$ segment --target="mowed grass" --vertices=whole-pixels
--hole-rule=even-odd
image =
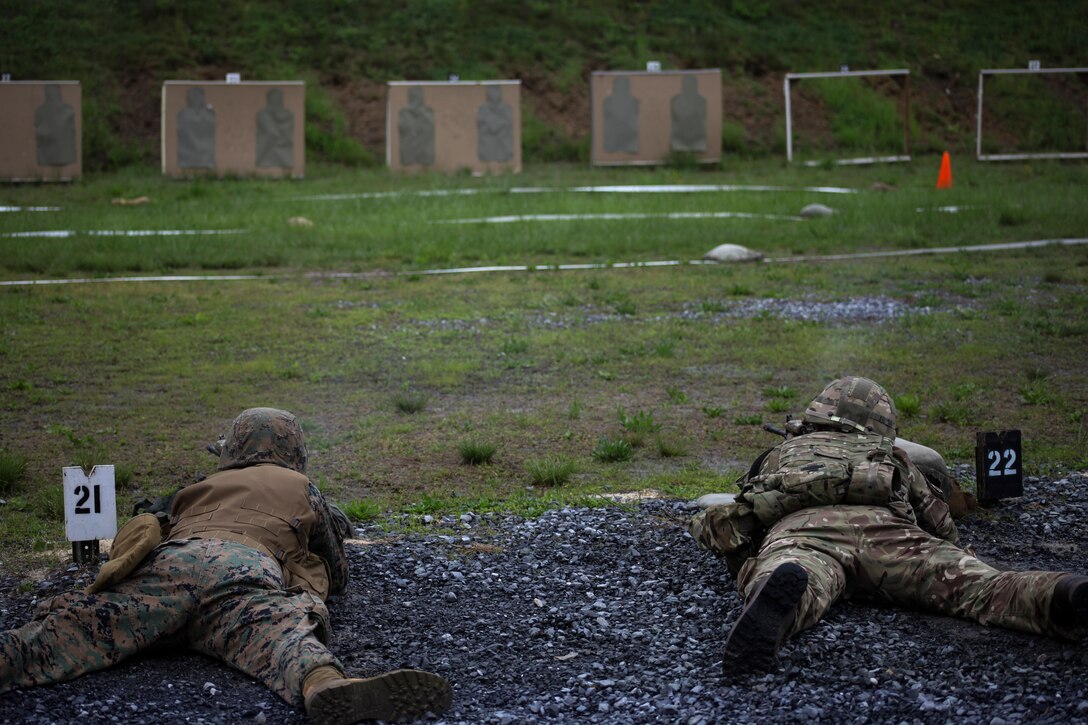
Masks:
[[[582,167],[538,166],[518,176],[475,178],[460,176],[394,176],[385,171],[352,171],[313,165],[306,181],[202,180],[192,182],[165,180],[151,169],[132,169],[113,175],[93,175],[72,186],[11,186],[0,189],[0,205],[63,207],[59,212],[0,213],[0,235],[47,231],[244,230],[239,235],[0,237],[0,278],[232,271],[283,275],[303,270],[350,272],[491,264],[544,264],[698,258],[722,242],[740,243],[770,254],[814,254],[1078,236],[1088,229],[1088,206],[1083,204],[1084,166],[1055,164],[987,165],[954,158],[954,188],[940,193],[934,188],[939,161],[930,157],[911,164],[863,168],[811,169],[785,168],[781,161],[726,162],[722,169],[593,170]],[[620,184],[756,184],[786,186],[793,190],[653,194],[568,192],[571,187]],[[835,217],[798,222],[776,218],[668,219],[661,214],[735,213],[792,217],[813,201],[835,208]],[[461,220],[536,214],[645,214],[649,218],[503,223],[449,223]],[[113,206],[111,199],[150,196],[151,203],[135,207]],[[818,186],[848,187],[859,194],[831,194],[802,190]],[[287,219],[302,216],[313,222],[313,227],[291,227]],[[931,211],[938,206],[960,206],[958,215]],[[894,191],[873,191],[874,183],[894,187]],[[524,187],[551,191],[520,194]]]
[[[246,406],[287,407],[304,419],[314,478],[332,498],[357,510],[436,514],[496,510],[532,513],[562,502],[599,502],[597,495],[654,488],[679,499],[728,488],[754,455],[777,440],[751,421],[779,423],[836,375],[866,374],[912,404],[900,432],[964,464],[973,461],[974,431],[1020,428],[1029,472],[1085,466],[1088,389],[1083,351],[1088,337],[1088,248],[1079,247],[805,264],[762,264],[431,276],[411,273],[423,263],[394,250],[429,227],[419,218],[507,213],[524,205],[594,205],[601,211],[694,208],[700,196],[709,208],[783,209],[816,200],[841,208],[831,219],[752,226],[745,220],[667,222],[671,243],[650,246],[646,222],[501,226],[510,248],[502,251],[491,227],[463,228],[463,245],[441,261],[520,262],[686,258],[726,240],[780,253],[849,251],[1085,235],[1076,182],[1085,174],[1080,166],[973,167],[993,188],[971,185],[944,196],[923,187],[919,168],[815,173],[757,165],[743,178],[696,174],[699,183],[779,183],[797,186],[850,180],[860,188],[880,174],[897,182],[897,191],[815,199],[802,193],[687,195],[491,195],[322,202],[329,215],[355,213],[361,235],[403,223],[385,255],[349,261],[350,244],[330,232],[324,258],[283,231],[289,262],[280,267],[241,266],[269,277],[250,281],[0,287],[0,451],[27,464],[0,507],[0,571],[13,574],[27,558],[65,550],[58,495],[63,465],[113,463],[127,471],[118,502],[123,517],[141,497],[159,495],[211,471],[215,462],[203,449]],[[124,177],[59,188],[4,188],[3,203],[64,205],[64,228],[104,228],[107,217],[135,228],[212,224],[193,211],[171,218],[171,201],[119,211],[91,198],[93,189],[129,183]],[[232,182],[209,186],[209,202],[231,227],[240,208],[270,228],[298,210],[282,200],[294,193],[349,193],[345,176],[332,174],[309,185]],[[788,300],[831,310],[874,299],[898,313],[889,319],[845,318],[807,321],[782,314]],[[525,184],[529,179],[396,178],[377,175],[362,179],[376,189]],[[543,170],[531,183],[659,183],[674,171],[565,175]],[[641,420],[648,430],[625,461],[593,456],[602,439],[628,440]],[[52,215],[0,214],[4,229],[50,228]],[[463,442],[483,441],[500,452],[486,465],[464,465]],[[176,240],[140,238],[128,252],[154,256]],[[534,473],[542,460],[565,462],[561,486]],[[43,243],[24,239],[1,239],[5,261]],[[531,234],[552,235],[549,255],[520,247]],[[185,183],[150,180],[164,197],[193,193]],[[957,214],[915,212],[916,206],[978,205]],[[227,237],[214,240],[241,256],[261,253]],[[409,415],[395,402],[409,393],[426,403]],[[179,247],[184,270],[202,270],[201,260]],[[102,238],[79,238],[70,250],[98,248]],[[302,276],[306,272],[353,272],[364,277]],[[1024,222],[1001,224],[1003,212]],[[9,261],[4,277],[20,276]]]

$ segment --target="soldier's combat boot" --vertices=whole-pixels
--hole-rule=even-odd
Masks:
[[[318,725],[348,725],[364,720],[403,721],[423,718],[428,712],[438,714],[448,708],[452,698],[452,689],[445,679],[433,673],[414,670],[396,670],[366,679],[347,678],[334,667],[327,666],[316,669],[306,677],[303,689],[306,714]]]
[[[750,597],[740,617],[732,629],[726,643],[723,658],[723,674],[727,677],[740,672],[773,670],[777,662],[777,653],[784,641],[797,613],[800,602],[808,584],[808,575],[800,565],[791,562],[780,565],[763,581]]]
[[[1083,631],[1088,630],[1088,577],[1070,574],[1058,580],[1053,593],[1049,612],[1052,623],[1063,630]]]

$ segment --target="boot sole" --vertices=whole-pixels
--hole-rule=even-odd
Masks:
[[[807,587],[808,575],[800,565],[788,562],[775,569],[755,594],[732,629],[726,643],[723,658],[723,673],[726,677],[742,672],[771,670],[777,665],[777,653],[796,614],[798,606]]]
[[[320,725],[348,725],[363,720],[402,721],[422,718],[428,713],[440,714],[450,706],[452,699],[452,688],[445,679],[432,673],[414,670],[395,670],[372,678],[351,681],[345,685],[331,687],[315,693],[307,708],[309,717]]]

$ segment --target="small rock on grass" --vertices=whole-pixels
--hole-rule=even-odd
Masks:
[[[734,244],[722,244],[709,251],[704,255],[704,259],[712,261],[721,262],[756,261],[765,257],[762,253],[754,251],[742,246]]]

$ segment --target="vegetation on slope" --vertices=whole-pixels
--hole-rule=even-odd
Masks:
[[[0,31],[0,65],[16,79],[74,78],[84,82],[85,160],[91,170],[154,160],[158,147],[160,87],[168,79],[220,79],[229,70],[250,79],[303,79],[307,81],[307,144],[316,159],[365,165],[381,158],[384,141],[384,81],[399,79],[445,79],[453,71],[465,79],[520,78],[524,83],[525,153],[527,160],[582,160],[588,155],[588,74],[597,69],[643,69],[647,60],[661,60],[665,68],[723,68],[726,151],[753,154],[777,152],[783,147],[781,77],[786,71],[905,67],[912,70],[913,143],[919,150],[970,146],[973,139],[974,92],[979,68],[1024,67],[1030,57],[1048,66],[1084,65],[1082,29],[1076,8],[1067,4],[937,0],[901,3],[677,0],[630,2],[411,0],[402,3],[292,0],[141,0],[137,1],[39,0],[33,3],[7,2]],[[996,111],[998,138],[1023,134],[1014,121],[1038,120],[1040,107],[1052,121],[1029,142],[1054,146],[1084,143],[1084,83],[1054,83],[1049,95],[1012,89],[1005,111]],[[876,136],[830,126],[823,117],[837,101],[815,87],[801,92],[808,118],[798,121],[816,149],[887,142],[888,131]],[[876,96],[887,106],[896,102],[897,85],[864,84],[858,105],[863,115]]]

